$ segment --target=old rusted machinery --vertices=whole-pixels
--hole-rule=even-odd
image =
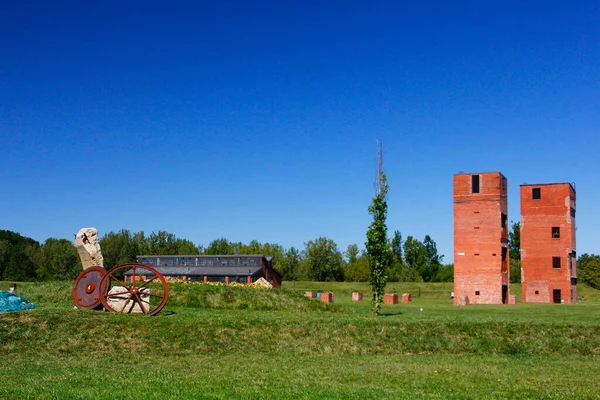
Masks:
[[[167,302],[169,293],[167,282],[163,275],[153,268],[142,264],[124,264],[107,271],[99,266],[93,266],[86,269],[76,278],[72,288],[72,299],[77,309],[96,310],[104,309],[111,312],[130,313],[139,313],[147,315],[155,315],[160,312]]]

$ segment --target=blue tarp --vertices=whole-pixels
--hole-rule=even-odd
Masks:
[[[23,297],[20,297],[9,291],[0,291],[0,314],[6,312],[10,312],[26,310],[35,308],[35,305],[27,301],[27,299]]]

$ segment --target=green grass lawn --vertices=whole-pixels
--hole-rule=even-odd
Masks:
[[[388,284],[390,291],[412,293],[414,302],[383,307],[383,316],[372,317],[369,301],[351,302],[351,291],[363,291],[368,299],[368,286],[358,283],[285,282],[283,290],[275,290],[172,284],[170,302],[157,317],[74,310],[70,300],[70,283],[19,283],[18,292],[37,305],[35,310],[0,315],[1,399],[129,399],[264,398],[277,399],[334,398],[367,399],[429,398],[460,399],[598,398],[600,387],[600,298],[597,291],[582,286],[579,293],[586,300],[574,305],[541,304],[453,307],[448,297],[453,284]],[[326,305],[301,296],[307,290],[335,292],[336,305]],[[7,290],[9,283],[0,281],[0,290]]]

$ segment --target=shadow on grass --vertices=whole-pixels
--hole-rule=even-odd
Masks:
[[[178,314],[174,311],[168,310],[161,310],[156,316],[164,316],[166,317],[174,315]]]
[[[393,311],[383,312],[380,313],[380,316],[385,317],[401,315],[405,314],[402,312],[404,311],[398,310],[397,311]]]

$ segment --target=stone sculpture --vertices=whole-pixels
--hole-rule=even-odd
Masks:
[[[82,264],[83,270],[85,270],[93,266],[99,266],[104,268],[103,262],[103,258],[100,246],[98,232],[96,228],[91,227],[80,229],[75,238],[75,246]]]

